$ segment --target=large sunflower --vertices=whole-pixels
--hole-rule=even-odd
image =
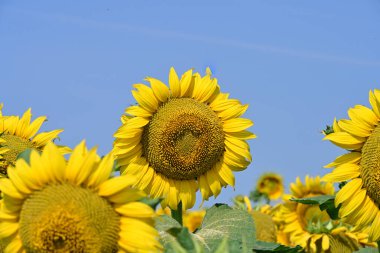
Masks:
[[[329,140],[336,145],[349,151],[348,153],[338,157],[335,161],[327,165],[328,168],[334,168],[333,172],[326,175],[323,179],[327,181],[338,182],[349,181],[337,194],[335,200],[336,207],[341,204],[339,213],[340,217],[346,222],[354,225],[359,229],[365,228],[370,225],[369,234],[369,239],[375,241],[380,240],[380,187],[379,183],[380,177],[380,129],[379,125],[380,117],[380,90],[369,91],[369,101],[373,109],[361,105],[357,105],[347,111],[350,119],[334,120],[333,129],[333,133],[328,134],[324,139]]]
[[[161,247],[157,240],[158,234],[153,225],[154,210],[142,203],[137,201],[145,195],[142,191],[130,187],[136,180],[130,176],[123,176],[110,178],[113,166],[112,154],[100,159],[96,153],[96,149],[87,150],[83,141],[74,150],[67,163],[54,144],[50,143],[45,146],[41,155],[37,151],[33,150],[30,156],[30,165],[23,159],[17,160],[15,167],[11,166],[8,169],[9,178],[0,179],[0,189],[3,193],[3,201],[0,213],[0,237],[6,245],[4,253],[24,252],[124,252],[153,252],[160,251]]]
[[[2,106],[0,104],[0,174],[7,175],[7,167],[10,165],[14,165],[18,155],[27,149],[31,148],[41,150],[48,142],[53,140],[58,137],[59,133],[64,131],[60,129],[47,132],[37,133],[46,119],[46,116],[39,117],[31,122],[31,118],[32,116],[30,107],[21,118],[18,116],[3,116],[1,112]],[[70,149],[66,147],[58,147],[62,153],[66,153],[70,152]]]
[[[292,245],[300,245],[308,252],[333,252],[331,253],[351,252],[358,249],[362,245],[373,245],[368,243],[368,234],[360,234],[351,232],[348,227],[344,225],[339,221],[331,220],[326,211],[321,211],[317,205],[309,205],[285,200],[285,203],[281,205],[280,209],[273,218],[281,229],[282,237],[288,237],[288,242]],[[305,184],[301,182],[300,178],[296,178],[296,183],[292,183],[290,187],[291,193],[290,197],[299,198],[306,198],[321,195],[329,195],[334,194],[334,188],[332,184],[321,182],[320,177],[311,178],[306,175]]]
[[[239,117],[247,110],[248,105],[243,105],[236,99],[229,99],[229,94],[221,93],[216,79],[212,78],[209,69],[204,77],[189,70],[179,79],[173,67],[169,74],[169,88],[159,80],[150,77],[146,78],[152,87],[141,84],[135,84],[132,93],[138,104],[127,108],[126,113],[122,118],[122,126],[115,132],[114,153],[121,168],[122,174],[129,174],[137,176],[138,180],[137,186],[150,194],[153,198],[164,197],[162,204],[176,210],[180,201],[184,209],[191,208],[195,202],[196,191],[199,187],[205,201],[212,195],[216,197],[220,192],[222,187],[229,185],[234,186],[234,176],[232,172],[244,170],[249,164],[251,160],[251,155],[246,140],[256,137],[245,129],[253,125],[251,120]]]

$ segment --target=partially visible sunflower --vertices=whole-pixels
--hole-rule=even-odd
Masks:
[[[121,168],[121,174],[135,175],[138,179],[137,187],[146,191],[152,198],[165,197],[161,203],[163,207],[168,206],[175,210],[180,202],[185,210],[190,208],[195,204],[196,192],[199,188],[204,201],[211,196],[218,197],[222,187],[229,185],[234,186],[235,182],[233,171],[240,171],[245,169],[251,161],[251,154],[246,140],[256,137],[246,129],[253,125],[251,120],[239,117],[247,110],[248,105],[243,105],[236,99],[229,99],[229,94],[221,92],[216,78],[212,78],[209,69],[203,78],[199,74],[189,70],[179,79],[173,67],[169,74],[169,89],[162,81],[149,77],[145,79],[150,83],[150,87],[144,84],[135,84],[132,93],[139,104],[126,108],[126,115],[122,116],[122,125],[114,134],[115,139],[113,151]]]
[[[37,134],[38,131],[46,119],[46,116],[39,117],[31,122],[31,118],[32,116],[30,107],[21,118],[18,116],[3,116],[1,112],[2,106],[0,104],[0,174],[7,175],[7,169],[9,165],[14,165],[18,155],[27,149],[31,148],[41,151],[44,146],[50,141],[54,140],[63,130],[59,129],[48,132],[44,132]],[[59,147],[60,152],[64,154],[70,152],[70,149],[66,147]]]
[[[336,182],[341,182],[348,181],[337,194],[335,200],[335,206],[341,205],[339,216],[346,222],[355,225],[357,229],[364,229],[369,225],[369,239],[373,241],[380,241],[380,188],[379,184],[380,176],[380,129],[379,125],[380,119],[380,90],[369,91],[369,101],[372,108],[358,105],[348,110],[348,115],[350,119],[334,120],[333,128],[333,132],[325,136],[324,140],[329,140],[334,144],[349,151],[349,152],[341,156],[337,157],[335,161],[327,165],[328,168],[334,168],[333,172],[326,175],[323,179],[327,181]]]
[[[146,195],[141,191],[130,187],[135,182],[135,178],[128,176],[110,178],[113,166],[113,158],[110,154],[101,159],[96,153],[96,149],[87,150],[83,141],[74,150],[67,163],[57,146],[49,142],[44,148],[41,154],[33,149],[30,156],[30,165],[23,159],[16,160],[15,167],[9,165],[8,172],[9,178],[0,178],[0,189],[3,194],[2,207],[0,213],[0,238],[5,244],[4,253],[27,252],[38,252],[42,253],[57,252],[159,252],[162,248],[157,239],[158,233],[153,226],[154,210],[145,204],[137,201]]]
[[[258,179],[256,189],[259,193],[264,194],[271,200],[274,200],[280,198],[284,192],[284,190],[283,179],[281,175],[276,173],[265,173]]]
[[[362,245],[367,245],[365,238],[360,237],[356,234],[349,231],[349,227],[344,225],[339,221],[331,220],[326,211],[321,211],[317,205],[308,205],[287,200],[281,206],[279,211],[274,218],[278,225],[283,228],[281,231],[281,239],[286,242],[288,240],[291,245],[300,245],[308,252],[314,253],[317,252],[329,252],[333,253],[350,252],[356,250]],[[296,183],[292,183],[290,187],[291,197],[298,198],[305,198],[322,195],[330,195],[334,194],[334,188],[332,184],[321,182],[320,177],[311,178],[306,175],[305,184],[301,182],[300,178],[296,178]]]

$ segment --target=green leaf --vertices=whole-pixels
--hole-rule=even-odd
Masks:
[[[305,251],[301,247],[297,245],[296,247],[285,246],[277,243],[270,242],[256,241],[255,245],[254,246],[254,252],[261,253],[277,252],[278,253],[298,253],[303,252]]]
[[[182,228],[177,221],[171,217],[166,215],[161,215],[155,219],[156,223],[156,228],[159,232],[160,236],[160,240],[163,246],[164,246],[165,252],[170,253],[204,253],[203,247],[196,239],[193,234],[189,232],[187,228]]]
[[[336,207],[335,206],[334,202],[335,198],[335,196],[331,195],[318,195],[320,196],[316,196],[308,198],[302,198],[298,199],[292,198],[289,200],[296,202],[304,204],[315,205],[319,205],[319,207],[321,211],[325,210],[329,214],[330,218],[335,220],[340,219],[338,215],[340,206]]]
[[[252,252],[255,241],[255,229],[253,220],[250,214],[245,211],[231,208],[226,205],[218,204],[207,210],[201,228],[198,229],[196,233],[190,233],[186,228],[182,228],[180,224],[174,219],[166,215],[163,215],[156,218],[156,227],[159,232],[161,242],[165,248],[165,252],[173,253],[176,252],[201,253],[219,252],[220,253],[245,253]]]
[[[326,129],[324,130],[323,131],[325,135],[330,135],[328,134],[334,133],[334,131],[333,126],[326,125]]]
[[[24,159],[29,165],[30,163],[30,155],[33,149],[27,148],[29,149],[27,149],[22,152],[17,156],[17,160],[20,159]]]
[[[237,209],[233,209],[225,204],[217,204],[207,210],[201,227],[194,233],[195,237],[204,247],[207,252],[215,252],[226,237],[228,240],[229,252],[252,252],[253,246],[256,240],[255,229],[254,222],[250,214],[245,211]]]
[[[364,248],[361,248],[357,251],[353,252],[356,253],[377,253],[380,251],[376,248],[368,247]]]
[[[215,251],[214,253],[228,253],[230,252],[229,250],[228,239],[226,236],[221,242],[219,246]]]
[[[156,210],[156,208],[163,199],[164,198],[153,199],[145,197],[145,198],[140,199],[139,201],[148,205],[153,209]]]

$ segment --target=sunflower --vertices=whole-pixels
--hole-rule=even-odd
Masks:
[[[9,165],[8,172],[9,178],[0,178],[0,189],[3,194],[3,201],[0,213],[0,237],[6,245],[4,252],[95,252],[154,252],[162,250],[157,240],[158,234],[153,225],[154,210],[145,204],[137,201],[145,195],[142,191],[130,187],[136,180],[130,176],[123,176],[110,178],[113,166],[113,158],[110,154],[101,159],[96,153],[96,149],[87,150],[83,141],[74,150],[67,163],[62,154],[54,144],[48,143],[44,148],[41,154],[33,149],[30,156],[30,166],[23,158],[16,161],[15,167]]]
[[[291,246],[300,245],[308,252],[314,253],[315,252],[351,252],[358,249],[361,245],[368,245],[368,235],[359,235],[351,232],[349,227],[344,225],[339,221],[331,220],[326,211],[321,211],[317,205],[309,205],[285,200],[280,209],[274,218],[277,224],[280,228],[281,240],[290,243]],[[305,179],[305,184],[301,182],[299,177],[296,179],[296,183],[292,183],[290,187],[291,197],[298,198],[305,198],[322,195],[330,195],[334,194],[334,186],[330,183],[321,182],[320,177],[311,178],[307,175]]]
[[[334,120],[333,128],[333,132],[325,136],[324,140],[329,140],[334,144],[349,151],[349,152],[339,157],[333,162],[324,167],[335,169],[331,173],[326,175],[323,179],[327,181],[336,182],[342,182],[347,181],[347,183],[337,194],[335,200],[335,206],[342,204],[338,215],[346,222],[355,225],[359,230],[370,226],[369,232],[370,240],[376,241],[380,240],[380,188],[379,184],[380,174],[380,127],[378,127],[380,119],[380,90],[369,91],[369,101],[372,108],[358,105],[348,110],[348,115],[350,119]]]
[[[115,139],[113,151],[121,168],[121,173],[135,175],[138,179],[137,187],[144,190],[153,198],[165,197],[161,203],[163,207],[168,206],[175,211],[180,201],[185,210],[192,207],[195,203],[196,191],[200,189],[203,200],[207,200],[211,196],[218,197],[222,187],[229,185],[234,186],[234,176],[232,172],[244,170],[249,164],[251,160],[251,155],[246,140],[256,137],[246,129],[253,125],[251,120],[239,117],[247,110],[248,105],[243,105],[236,99],[229,99],[229,94],[221,93],[217,80],[211,77],[211,73],[208,69],[203,77],[198,73],[193,74],[192,70],[186,71],[180,80],[172,67],[169,74],[169,89],[162,81],[149,77],[145,79],[150,83],[150,87],[143,84],[135,84],[132,93],[138,104],[126,108],[126,115],[122,116],[122,125],[114,134]]]
[[[256,188],[259,193],[264,194],[271,200],[274,200],[280,198],[284,191],[283,179],[281,175],[274,173],[265,173],[258,179]]]
[[[3,116],[1,112],[2,106],[0,104],[0,174],[7,175],[7,169],[9,165],[14,165],[18,155],[27,149],[36,149],[40,151],[48,142],[53,140],[58,137],[59,133],[64,132],[61,129],[48,132],[44,132],[37,134],[38,131],[46,119],[46,116],[38,117],[32,123],[31,120],[32,115],[30,107],[21,118],[18,116]],[[70,152],[70,149],[66,147],[58,147],[63,154]]]

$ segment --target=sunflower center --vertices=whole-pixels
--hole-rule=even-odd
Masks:
[[[362,149],[362,155],[360,164],[361,170],[361,176],[363,180],[363,184],[367,191],[367,195],[378,205],[380,205],[380,126],[377,126],[367,140]]]
[[[297,207],[297,212],[299,219],[299,220],[302,225],[303,229],[304,229],[310,233],[317,233],[324,232],[326,223],[327,223],[331,220],[329,216],[326,211],[321,211],[318,206],[315,206],[303,204],[298,204]]]
[[[2,164],[0,161],[0,173],[6,174],[6,169],[8,165],[14,165],[15,162],[19,154],[29,148],[37,148],[30,140],[22,138],[18,136],[3,133],[0,137],[3,141],[4,142],[0,143],[1,147],[5,148],[10,150],[1,155]]]
[[[144,129],[142,139],[143,149],[143,153],[150,165],[155,171],[164,175],[169,178],[179,180],[187,180],[194,179],[211,169],[219,160],[222,156],[224,151],[224,135],[222,123],[215,113],[205,104],[190,98],[173,98],[161,106],[153,116],[151,121]]]
[[[27,252],[37,252],[41,253],[60,252],[117,252],[117,246],[119,227],[119,217],[108,202],[94,193],[90,190],[68,184],[61,184],[59,185],[50,185],[39,191],[34,192],[24,203],[20,215],[20,237]]]
[[[260,187],[261,191],[266,193],[268,194],[272,194],[278,191],[280,187],[281,184],[280,183],[276,178],[266,178],[260,183]]]

